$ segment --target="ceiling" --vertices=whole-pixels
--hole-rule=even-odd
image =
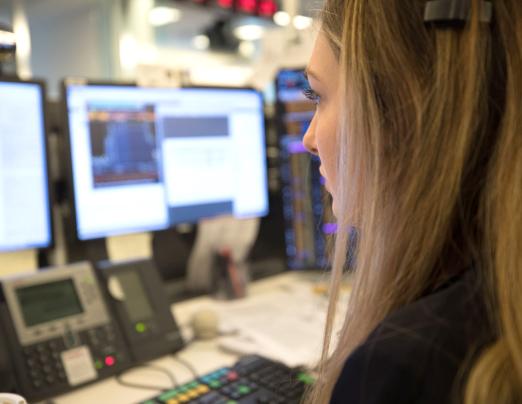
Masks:
[[[9,24],[11,23],[11,1],[9,0],[0,0],[0,23]]]

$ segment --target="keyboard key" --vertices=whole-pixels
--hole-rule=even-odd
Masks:
[[[210,391],[209,387],[205,385],[199,385],[196,389],[200,394],[204,394]]]
[[[211,393],[201,398],[199,401],[202,404],[214,404],[221,400],[225,399],[224,398],[223,396],[215,392],[211,392]]]
[[[218,388],[222,387],[222,383],[219,382],[221,381],[215,380],[214,380],[209,383],[209,386],[214,389],[220,389]]]
[[[239,385],[238,391],[242,396],[247,395],[251,393],[251,388],[245,385],[241,385],[240,387]]]
[[[238,380],[239,376],[237,372],[233,371],[232,371],[228,373],[227,378],[230,382]]]
[[[182,393],[176,397],[179,402],[181,403],[185,403],[189,401],[190,401],[190,397],[187,395]]]
[[[162,402],[168,402],[168,400],[174,398],[179,394],[179,390],[178,389],[174,389],[164,393],[158,397],[158,400]]]
[[[195,390],[191,390],[186,393],[186,394],[190,399],[194,399],[198,397],[200,394]]]

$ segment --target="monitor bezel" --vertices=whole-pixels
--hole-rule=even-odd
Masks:
[[[212,90],[225,90],[252,91],[260,98],[263,127],[262,129],[263,141],[263,148],[265,155],[264,186],[266,190],[266,195],[267,207],[266,212],[258,217],[266,217],[269,213],[268,167],[266,152],[267,147],[266,142],[267,129],[265,109],[266,105],[262,92],[250,86],[227,86],[193,85],[182,85],[178,87],[172,87],[144,86],[140,85],[136,82],[114,81],[106,80],[91,80],[79,78],[65,78],[61,84],[61,102],[63,114],[63,124],[66,150],[65,157],[66,162],[67,192],[67,201],[71,213],[74,230],[74,241],[82,243],[89,242],[95,240],[103,240],[109,237],[143,233],[152,233],[176,228],[179,224],[172,225],[169,223],[166,227],[150,228],[146,228],[130,231],[117,232],[100,237],[81,238],[79,233],[78,222],[78,214],[75,191],[74,175],[72,157],[70,125],[69,119],[67,93],[68,87],[72,85],[111,87],[153,88],[157,88],[177,90],[191,89]]]
[[[47,87],[46,82],[42,79],[37,78],[27,79],[23,79],[17,76],[4,76],[0,75],[0,83],[9,83],[30,84],[37,85],[40,90],[40,95],[42,118],[42,125],[44,152],[45,169],[44,171],[46,178],[45,184],[47,193],[47,207],[46,211],[48,218],[49,242],[43,245],[20,246],[19,248],[9,249],[4,249],[0,247],[0,253],[4,253],[17,252],[31,250],[43,251],[52,249],[56,246],[55,231],[55,227],[53,213],[53,208],[55,201],[54,189],[52,185],[50,162],[50,145],[49,134],[50,132],[48,119],[47,96]]]

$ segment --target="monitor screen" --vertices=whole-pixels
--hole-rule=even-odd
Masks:
[[[67,85],[66,91],[69,125],[69,135],[77,234],[79,239],[84,240],[140,231],[160,230],[182,223],[193,223],[203,218],[227,214],[240,218],[264,216],[268,211],[263,103],[259,93],[250,89],[189,88],[177,89],[108,85]]]
[[[46,134],[44,118],[44,90],[42,84],[34,82],[8,81],[0,81],[0,248],[2,252],[24,249],[49,247],[52,242],[48,176],[46,156]]]
[[[285,238],[288,264],[291,269],[309,269],[324,268],[328,266],[328,260],[326,255],[327,244],[337,229],[331,209],[331,199],[324,187],[324,181],[319,172],[320,161],[317,156],[310,154],[303,146],[303,137],[313,117],[315,105],[304,96],[303,92],[308,86],[303,70],[289,70],[280,70],[276,78],[277,115],[280,152],[282,191],[285,222]]]

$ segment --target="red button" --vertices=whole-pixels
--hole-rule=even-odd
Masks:
[[[239,377],[239,376],[236,371],[232,371],[228,373],[227,378],[230,381],[234,381],[238,379]]]
[[[105,364],[108,366],[113,366],[116,362],[115,358],[112,356],[106,356],[105,359]]]

